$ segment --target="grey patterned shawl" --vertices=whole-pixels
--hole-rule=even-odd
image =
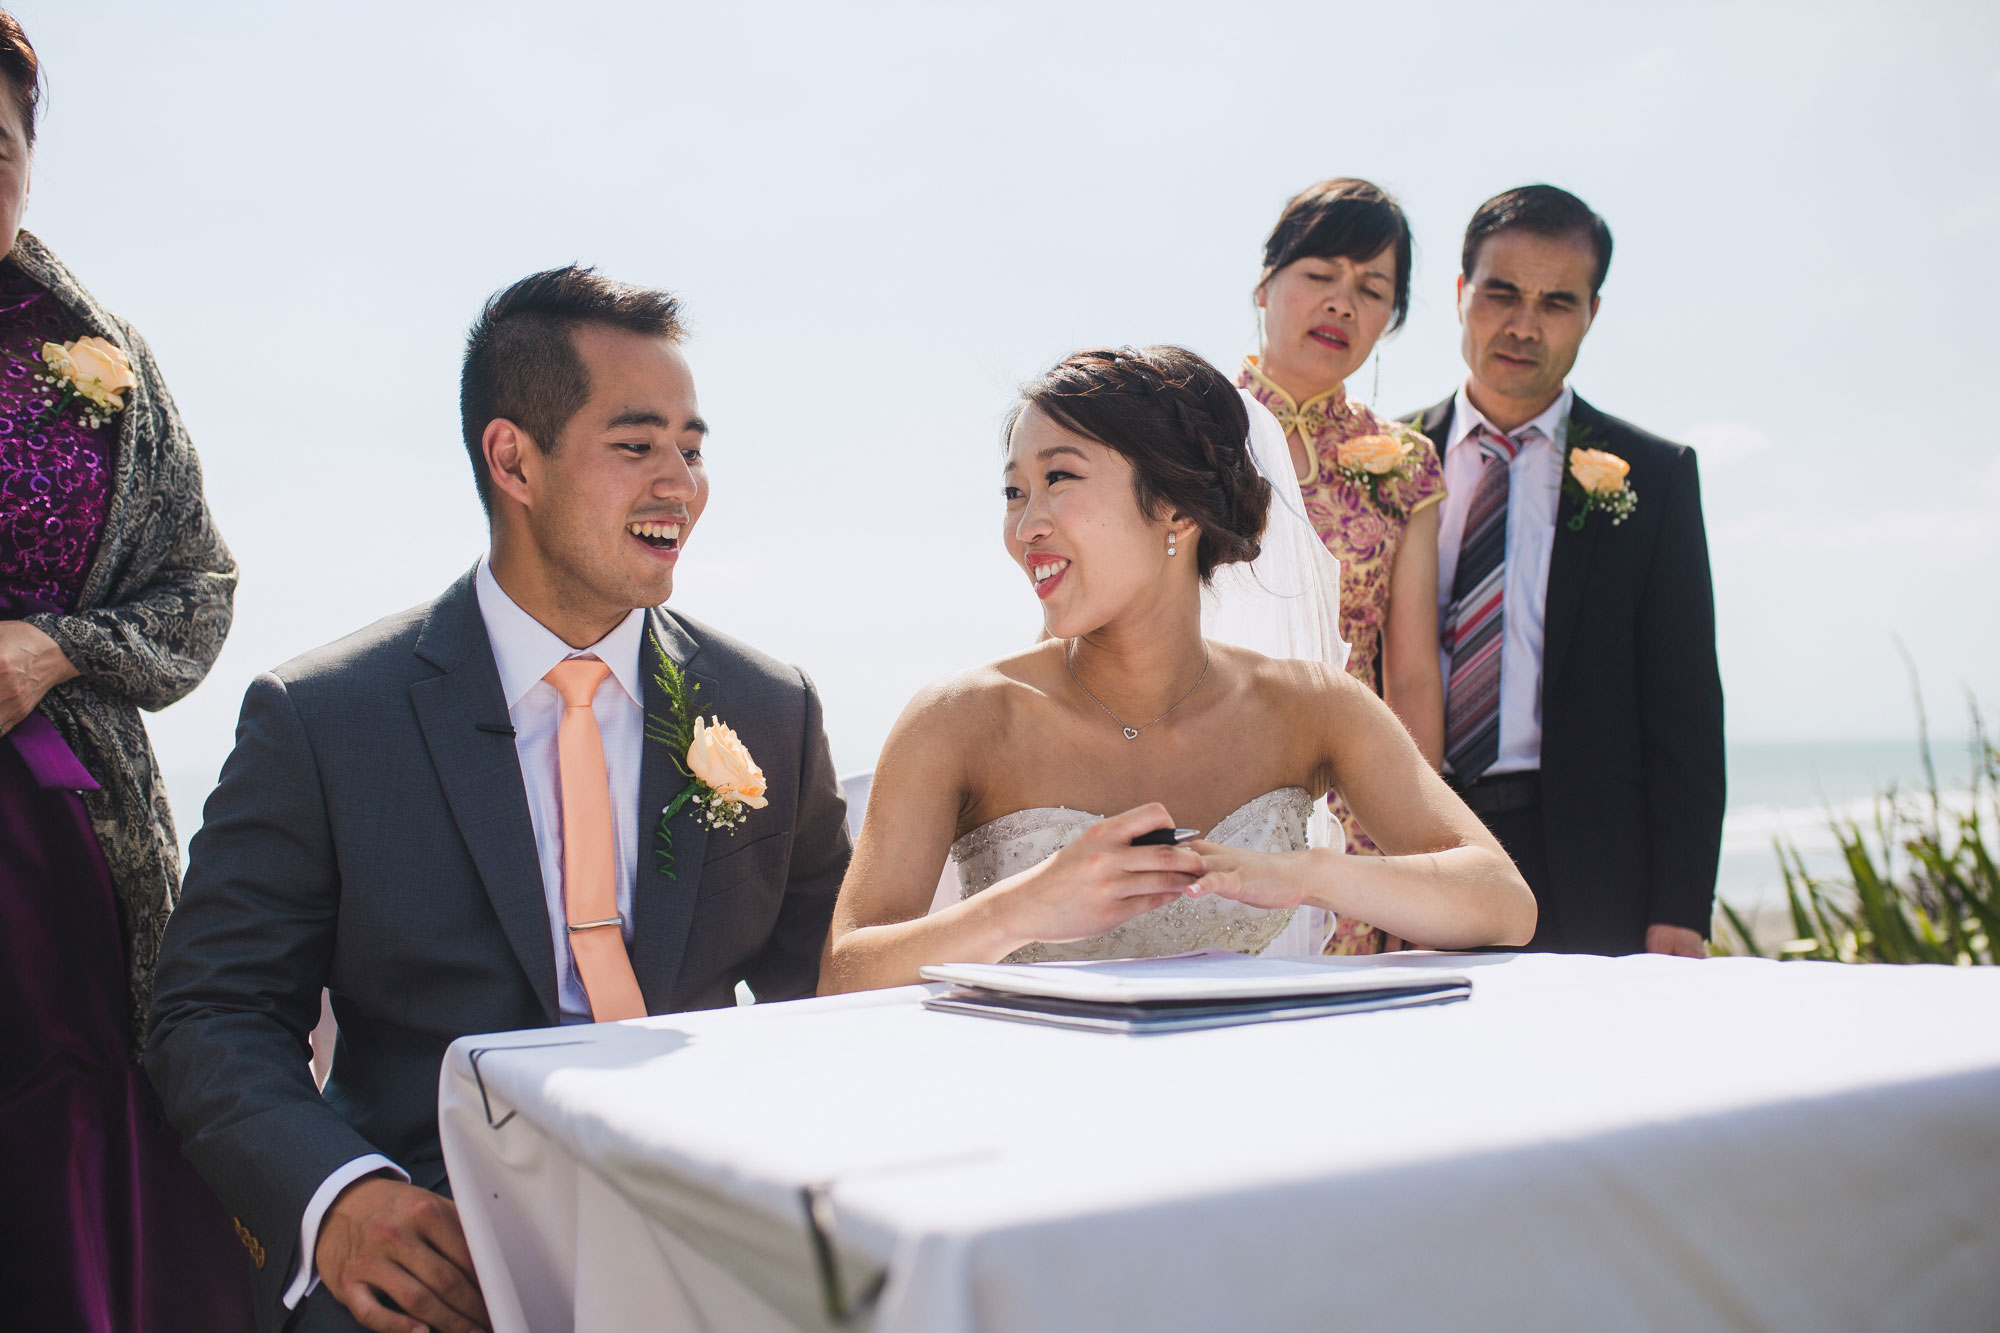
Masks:
[[[53,296],[85,333],[105,337],[127,352],[137,382],[121,415],[112,493],[98,546],[73,614],[28,617],[54,640],[81,675],[51,691],[40,706],[103,789],[84,798],[115,887],[128,964],[134,1056],[142,1046],[158,944],[179,890],[178,843],[161,776],[138,710],[158,711],[186,696],[203,680],[220,651],[232,620],[237,568],[206,506],[197,456],[147,344],[129,324],[104,309],[41,241],[23,230],[7,257]]]

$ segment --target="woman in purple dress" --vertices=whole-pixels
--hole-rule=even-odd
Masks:
[[[146,346],[130,326],[102,309],[48,249],[18,226],[25,207],[40,86],[37,57],[16,20],[0,10],[0,1313],[7,1327],[55,1330],[250,1330],[249,1265],[218,1202],[181,1154],[137,1062],[156,946],[176,891],[179,861],[168,807],[138,709],[161,709],[194,689],[214,661],[230,623],[236,571],[205,507],[194,453]]]

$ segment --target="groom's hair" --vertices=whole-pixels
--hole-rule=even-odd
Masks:
[[[545,455],[555,453],[562,430],[590,397],[588,368],[573,344],[572,330],[589,323],[681,342],[685,335],[678,299],[666,292],[619,283],[598,275],[593,268],[573,265],[532,274],[490,297],[469,332],[461,377],[461,416],[464,441],[473,467],[483,508],[492,515],[491,487],[481,441],[489,422],[505,418],[524,431]]]
[[[1020,401],[1006,423],[1009,438],[1021,411],[1030,405],[1073,432],[1111,448],[1132,464],[1139,509],[1153,519],[1176,513],[1200,525],[1195,561],[1203,583],[1218,565],[1256,559],[1272,492],[1248,453],[1248,411],[1232,382],[1196,353],[1174,346],[1091,348],[1072,354],[1022,389]]]
[[[1536,184],[1507,191],[1481,204],[1467,226],[1462,251],[1462,275],[1470,281],[1482,243],[1503,231],[1519,230],[1549,238],[1576,238],[1589,243],[1595,259],[1590,295],[1595,299],[1608,273],[1614,243],[1607,223],[1577,196],[1552,185]]]

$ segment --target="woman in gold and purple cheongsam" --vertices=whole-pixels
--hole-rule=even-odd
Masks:
[[[1443,702],[1437,631],[1436,556],[1438,505],[1445,495],[1441,462],[1429,440],[1348,398],[1345,386],[1385,334],[1400,326],[1408,310],[1412,245],[1408,222],[1395,198],[1366,181],[1342,178],[1315,184],[1289,201],[1265,245],[1263,270],[1254,295],[1262,317],[1259,353],[1245,358],[1237,383],[1266,406],[1284,427],[1308,516],[1341,567],[1341,630],[1352,647],[1347,669],[1388,702],[1434,768],[1442,760]],[[1343,917],[1325,947],[1329,953],[1372,953],[1391,942],[1368,924]],[[1328,798],[1353,853],[1374,854],[1377,849],[1335,793]]]

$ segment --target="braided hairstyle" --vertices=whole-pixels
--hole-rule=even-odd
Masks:
[[[1177,346],[1090,348],[1073,353],[1024,387],[1007,428],[1030,405],[1070,430],[1116,451],[1133,466],[1135,493],[1142,513],[1155,520],[1177,513],[1200,527],[1195,553],[1198,574],[1205,584],[1218,565],[1256,559],[1271,499],[1271,488],[1257,469],[1247,450],[1248,416],[1241,397],[1228,378],[1197,354]]]

